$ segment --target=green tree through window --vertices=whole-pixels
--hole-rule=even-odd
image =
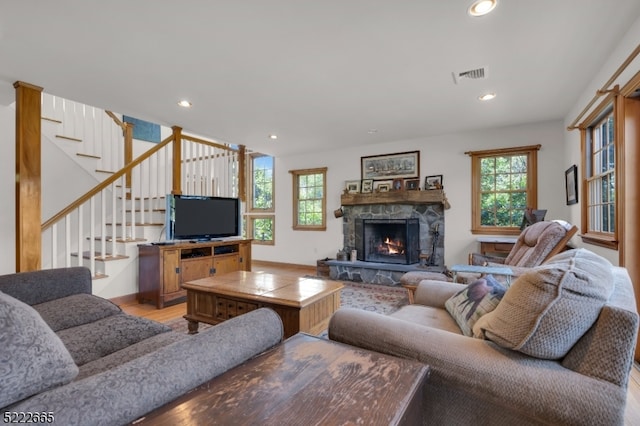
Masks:
[[[274,192],[275,186],[274,176],[275,168],[275,161],[274,157],[257,153],[252,153],[249,157],[248,187],[250,196],[248,202],[248,213],[246,217],[247,235],[253,239],[253,243],[273,245],[275,242],[275,216],[273,213],[275,210],[275,196]]]
[[[326,229],[326,168],[317,168],[319,169],[295,170],[290,172],[293,176],[293,192],[294,218],[293,228],[300,230],[322,230]]]
[[[515,155],[484,158],[481,161],[481,226],[497,226],[508,227],[519,226],[522,220],[523,211],[527,206],[527,155]]]
[[[273,157],[267,156],[259,156],[253,158],[252,165],[252,178],[253,182],[252,189],[252,193],[253,209],[265,210],[269,210],[273,209]]]

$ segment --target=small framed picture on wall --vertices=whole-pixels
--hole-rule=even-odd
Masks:
[[[578,188],[577,169],[577,165],[573,165],[565,171],[566,202],[567,205],[578,204]]]

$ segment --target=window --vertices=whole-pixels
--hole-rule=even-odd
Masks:
[[[583,187],[586,192],[584,199],[581,205],[583,216],[586,220],[586,230],[583,229],[582,239],[589,243],[617,249],[617,241],[616,218],[617,212],[616,181],[616,150],[617,142],[615,112],[614,106],[616,97],[610,95],[591,116],[585,120],[586,124],[582,132],[582,137],[584,169],[584,183]]]
[[[296,170],[290,171],[293,177],[293,229],[300,230],[326,230],[326,172],[327,168],[315,168],[317,169]]]
[[[252,243],[259,244],[274,245],[275,225],[275,215],[263,215],[257,216],[249,216],[248,225],[248,236],[253,239]]]
[[[265,211],[274,212],[274,158],[270,156],[259,154],[252,154],[250,163],[250,179],[251,183],[250,188],[250,205],[248,210],[251,212],[258,211]]]
[[[537,209],[537,155],[540,145],[532,146],[468,152],[472,160],[472,233],[481,234],[519,234],[525,207]]]
[[[248,205],[246,219],[246,234],[248,238],[252,238],[254,244],[259,244],[274,245],[275,241],[275,214],[265,214],[275,212],[275,196],[274,192],[275,184],[274,178],[275,166],[275,161],[273,157],[266,155],[257,153],[253,153],[249,155],[248,167],[249,166],[248,180],[249,194]]]

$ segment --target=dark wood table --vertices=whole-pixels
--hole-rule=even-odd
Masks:
[[[305,334],[300,333],[288,339],[282,344],[204,384],[174,401],[135,421],[136,425],[302,425],[343,425],[347,424],[386,425],[422,425],[423,388],[429,369],[424,364],[357,348]]]

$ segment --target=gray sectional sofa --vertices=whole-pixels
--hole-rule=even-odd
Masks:
[[[82,267],[72,267],[0,276],[0,405],[3,418],[16,412],[37,413],[43,424],[54,418],[56,424],[73,425],[115,425],[128,423],[281,342],[283,338],[282,322],[276,313],[268,309],[262,309],[240,316],[192,336],[175,332],[165,325],[123,313],[120,308],[109,301],[92,295],[90,271]]]
[[[494,308],[478,317],[468,315],[473,304],[463,298],[475,296],[470,286],[448,282],[425,280],[419,283],[415,293],[415,302],[387,316],[361,310],[342,308],[333,315],[329,325],[330,339],[367,349],[424,362],[431,367],[429,379],[424,390],[424,416],[430,424],[468,425],[622,425],[639,323],[632,283],[626,269],[613,266],[605,259],[584,249],[577,249],[562,253],[523,274],[508,287]],[[500,294],[487,289],[480,305]]]

